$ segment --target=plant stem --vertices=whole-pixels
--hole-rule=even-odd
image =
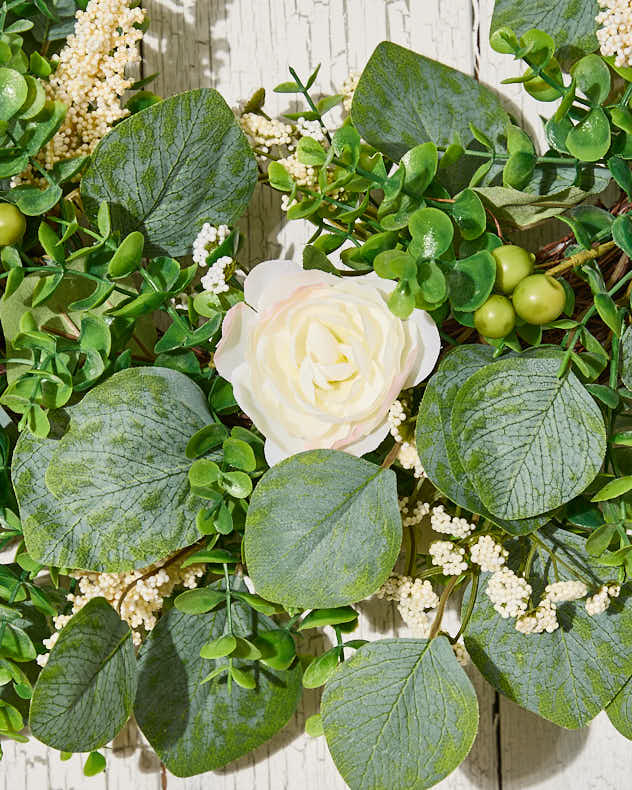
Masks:
[[[476,600],[478,590],[480,575],[478,571],[475,571],[472,576],[472,580],[470,594],[466,611],[462,619],[458,632],[454,637],[450,639],[451,644],[455,644],[466,629],[472,615]]]
[[[431,640],[436,637],[439,631],[446,605],[450,595],[457,584],[461,580],[462,576],[453,576],[446,585],[442,593],[437,609],[436,614],[429,633],[428,640]]]
[[[289,69],[290,73],[299,87],[300,91],[305,98],[311,110],[317,114],[319,123],[327,140],[331,143],[331,138],[328,130],[322,119],[322,116],[313,101],[307,89],[298,76],[295,70],[291,66]]]
[[[560,263],[546,271],[548,275],[553,276],[583,264],[591,260],[596,259],[616,246],[615,241],[609,241],[589,250],[584,250],[576,253]]]

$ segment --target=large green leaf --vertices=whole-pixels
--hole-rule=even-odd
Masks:
[[[606,708],[607,714],[614,727],[625,737],[632,741],[632,677],[627,682]]]
[[[382,42],[375,49],[362,74],[354,95],[352,110],[353,121],[365,140],[397,161],[407,151],[417,145],[431,140],[438,145],[450,145],[458,134],[463,144],[467,145],[474,138],[469,126],[470,121],[494,140],[498,140],[504,133],[508,117],[495,94],[480,84],[470,76],[390,42]]]
[[[632,390],[632,327],[628,326],[623,333],[621,340],[621,378],[625,386],[628,390]]]
[[[584,726],[613,699],[632,673],[632,610],[629,587],[624,588],[619,599],[614,599],[606,613],[590,617],[582,600],[557,604],[557,613],[560,627],[552,633],[522,634],[516,630],[514,618],[504,619],[496,613],[485,591],[490,574],[482,574],[472,617],[465,632],[465,643],[473,661],[488,681],[499,691],[522,706],[563,727],[574,728]],[[545,544],[566,562],[578,568],[584,575],[595,580],[596,586],[609,578],[611,569],[592,567],[585,552],[583,539],[564,530],[547,527],[539,533]],[[557,580],[548,551],[537,548],[529,581],[533,588],[533,599],[538,602],[546,585]],[[523,539],[512,551],[507,564],[515,570],[523,566],[530,545]],[[557,565],[559,579],[572,578],[560,561]]]
[[[219,664],[227,664],[227,658],[214,662],[200,658],[201,647],[226,633],[226,608],[199,615],[185,614],[174,608],[163,616],[142,649],[139,662],[139,684],[135,707],[135,715],[141,729],[170,771],[178,776],[189,776],[218,768],[259,746],[284,726],[295,711],[301,691],[300,667],[282,671],[260,666],[255,670],[256,690],[246,690],[234,684],[229,694],[224,674],[201,686],[201,681]],[[238,636],[249,637],[258,632],[267,632],[277,627],[273,621],[238,601],[232,605],[233,631]],[[235,660],[235,666],[245,669],[253,663]]]
[[[463,467],[459,450],[452,433],[452,408],[459,389],[470,376],[493,361],[494,349],[487,345],[475,344],[458,347],[446,356],[426,386],[418,415],[416,433],[417,447],[423,467],[433,484],[454,502],[472,512],[477,513],[495,522],[509,533],[517,535],[528,533],[541,526],[549,519],[545,516],[533,519],[506,520],[493,515],[482,503]]]
[[[118,125],[103,138],[92,155],[91,164],[81,180],[81,190],[87,213],[95,219],[101,200],[110,203],[113,228],[125,235],[135,230],[143,232],[147,241],[144,254],[182,255],[190,252],[193,241],[205,222],[215,225],[235,223],[247,205],[257,180],[257,169],[254,156],[232,112],[219,93],[208,88],[178,94],[135,114]]]
[[[460,389],[455,400],[452,415],[452,432],[466,472],[483,504],[493,513],[502,518],[528,518],[556,508],[583,491],[598,473],[605,453],[606,437],[603,418],[597,405],[572,372],[560,379],[557,375],[561,353],[550,352],[539,356],[517,356],[501,360],[473,374]]]
[[[478,729],[478,707],[475,690],[455,657],[449,642],[444,636],[431,641],[412,639],[385,639],[365,645],[339,667],[326,685],[321,706],[323,725],[329,749],[339,771],[352,790],[382,790],[386,788],[420,790],[431,787],[457,767],[469,752]]]
[[[401,544],[401,521],[397,501],[396,479],[394,473],[343,452],[331,450],[316,450],[298,454],[271,468],[258,484],[252,497],[247,516],[244,547],[248,570],[258,593],[268,599],[288,606],[308,608],[336,607],[362,600],[379,588],[394,566]]]
[[[531,183],[535,190],[531,192],[522,191],[502,186],[487,186],[474,188],[484,203],[501,222],[523,229],[527,228],[537,223],[560,214],[593,194],[598,194],[606,188],[610,180],[609,174],[603,175],[608,171],[596,170],[582,178],[581,187],[571,184],[563,184],[571,178],[576,178],[576,168],[560,168],[561,174],[555,173],[555,168],[549,166],[536,168],[535,180]],[[565,185],[559,190],[560,183]]]
[[[57,749],[72,752],[87,752],[101,747],[113,738],[124,725],[131,713],[137,685],[136,662],[130,629],[103,598],[96,598],[88,602],[69,622],[61,633],[35,686],[30,712],[30,726],[34,736],[44,743]]]
[[[68,410],[71,425],[61,439],[39,439],[26,432],[21,435],[14,452],[12,476],[19,503],[27,547],[33,557],[46,564],[101,571],[118,572],[147,565],[195,541],[199,536],[194,520],[203,501],[191,494],[187,474],[191,463],[184,454],[190,437],[211,420],[203,393],[187,376],[166,368],[133,368],[122,371],[89,392],[78,405]]]
[[[543,30],[554,38],[557,47],[568,54],[576,57],[584,53],[591,52],[599,48],[595,33],[597,26],[595,18],[600,9],[596,0],[561,0],[553,4],[548,0],[496,0],[491,25],[491,33],[502,27],[508,27],[514,30],[518,35],[522,35],[529,30],[535,28]]]

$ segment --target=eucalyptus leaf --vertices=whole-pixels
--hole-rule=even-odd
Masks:
[[[545,516],[533,519],[505,520],[491,514],[481,501],[463,467],[460,452],[452,433],[452,408],[459,389],[473,374],[493,361],[494,348],[478,344],[458,347],[448,354],[426,386],[417,421],[416,435],[417,447],[424,469],[435,486],[455,503],[496,523],[509,533],[518,535],[528,533],[543,525],[549,519]]]
[[[451,144],[456,136],[466,145],[474,138],[467,121],[472,121],[496,141],[504,132],[508,117],[495,94],[480,84],[470,76],[390,42],[383,42],[378,45],[366,65],[354,94],[352,113],[354,125],[366,141],[393,159],[398,160],[408,151],[419,144],[432,141],[437,145],[446,146]],[[411,108],[424,109],[412,113]],[[469,108],[467,114],[462,111],[463,107]]]
[[[194,519],[203,502],[190,491],[187,474],[190,463],[185,454],[189,437],[211,420],[204,394],[188,377],[164,367],[124,369],[90,391],[78,405],[68,410],[71,425],[62,439],[37,439],[23,432],[14,451],[12,477],[19,503],[27,548],[32,556],[45,564],[113,572],[146,566],[199,539]]]
[[[255,687],[252,691],[235,687],[228,693],[225,675],[219,674],[209,682],[200,684],[210,668],[208,662],[199,656],[203,646],[226,635],[226,610],[222,609],[206,614],[189,615],[172,608],[160,620],[141,650],[139,662],[139,683],[135,706],[135,716],[142,731],[170,771],[177,776],[189,776],[219,768],[262,744],[284,726],[294,713],[300,694],[300,670],[255,669],[253,678]],[[277,630],[275,623],[264,615],[257,614],[239,600],[232,604],[233,631],[236,636],[249,638],[254,634]],[[234,664],[241,671],[253,665],[237,659]]]
[[[35,686],[30,712],[30,727],[36,738],[51,747],[69,752],[87,752],[101,747],[111,740],[121,730],[131,713],[136,690],[136,662],[130,629],[102,597],[91,600],[73,617],[62,631]]]
[[[270,601],[303,608],[327,608],[341,606],[363,599],[379,588],[393,568],[401,543],[401,519],[398,512],[395,473],[343,452],[330,450],[316,450],[298,454],[273,467],[264,475],[254,491],[247,514],[244,548],[248,570],[258,593]]]
[[[603,708],[608,705],[632,673],[632,608],[629,601],[630,588],[623,588],[620,598],[612,600],[607,613],[589,616],[582,600],[557,604],[557,616],[560,627],[551,633],[524,634],[516,630],[513,618],[505,619],[496,613],[485,591],[490,574],[484,574],[479,586],[472,616],[465,634],[465,643],[472,660],[486,678],[497,690],[522,706],[562,727],[575,728],[584,726]],[[586,553],[584,539],[564,530],[546,527],[539,535],[545,546],[554,551],[565,563],[577,568],[583,576],[593,580],[596,588],[609,579],[608,570],[593,566]],[[547,549],[537,546],[528,582],[533,586],[533,599],[539,601],[547,583],[572,578],[560,561],[556,576]],[[523,562],[529,547],[524,543],[514,546],[508,561],[509,567],[516,569]]]
[[[178,94],[137,113],[118,124],[103,138],[93,153],[90,164],[81,181],[81,191],[86,212],[95,219],[101,201],[110,203],[113,228],[126,235],[134,231],[141,231],[147,240],[145,254],[183,255],[190,252],[193,241],[204,223],[232,225],[242,214],[251,196],[258,175],[255,158],[233,114],[219,93],[208,88]]]
[[[554,38],[558,48],[562,48],[569,56],[591,52],[599,48],[595,34],[597,27],[595,19],[600,10],[596,0],[560,0],[554,4],[546,0],[530,0],[529,4],[521,0],[496,0],[491,25],[492,33],[500,28],[509,27],[519,35],[535,28],[546,30],[548,34]]]
[[[423,790],[437,783],[461,763],[471,749],[478,727],[478,706],[474,688],[456,659],[449,641],[443,635],[429,641],[418,639],[384,639],[365,645],[339,667],[326,685],[321,706],[322,723],[330,752],[339,771],[351,790],[382,790],[386,788],[406,788],[410,790]]]
[[[460,451],[463,465],[484,505],[501,518],[528,518],[552,510],[582,492],[598,473],[605,453],[606,438],[602,412],[571,371],[561,379],[557,376],[561,354],[552,351],[542,356],[508,358],[487,366],[470,377],[460,389],[455,400],[452,417],[452,433]]]

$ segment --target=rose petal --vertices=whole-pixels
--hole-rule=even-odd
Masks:
[[[438,329],[433,319],[426,311],[415,309],[407,321],[407,329],[414,339],[417,345],[417,358],[411,369],[410,373],[403,385],[404,389],[415,386],[423,380],[431,373],[435,366],[441,350],[441,341]]]
[[[333,276],[317,270],[305,270],[300,266],[291,261],[285,260],[273,260],[262,262],[255,266],[248,274],[244,282],[244,295],[246,303],[260,312],[291,296],[295,290],[302,286],[322,283],[337,279]]]
[[[232,307],[227,313],[222,324],[222,336],[214,355],[214,363],[219,375],[231,382],[233,374],[238,366],[244,364],[246,357],[246,350],[250,333],[256,322],[256,315],[253,310],[244,303],[240,302]]]

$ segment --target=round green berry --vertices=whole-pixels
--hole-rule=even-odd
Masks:
[[[545,274],[533,274],[520,281],[513,294],[513,304],[517,315],[529,324],[538,325],[546,324],[557,319],[563,311],[566,301],[566,293],[560,282]]]
[[[510,294],[523,279],[532,274],[535,256],[519,246],[513,245],[504,245],[491,250],[496,262],[496,289],[503,294]]]
[[[510,300],[503,296],[495,294],[491,296],[482,306],[475,311],[474,316],[474,324],[478,332],[485,337],[494,338],[500,338],[504,337],[512,331],[515,325],[516,314]]]

